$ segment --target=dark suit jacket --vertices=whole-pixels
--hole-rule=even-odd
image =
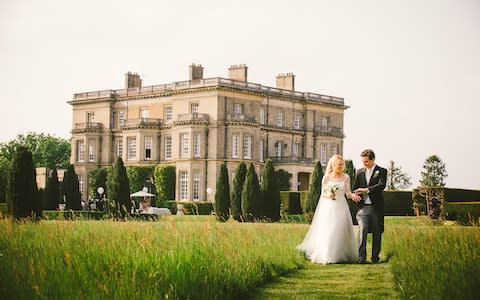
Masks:
[[[384,204],[383,191],[386,186],[387,174],[387,170],[383,168],[376,165],[374,169],[371,177],[369,182],[367,183],[366,179],[365,168],[360,168],[357,172],[353,188],[354,190],[358,188],[363,188],[367,187],[370,191],[368,194],[371,201],[374,209],[377,214],[379,222],[379,229],[383,234],[384,228]],[[359,204],[359,209],[364,203],[364,199]]]

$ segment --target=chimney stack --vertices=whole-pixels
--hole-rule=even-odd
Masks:
[[[294,87],[295,75],[292,73],[288,73],[284,74],[279,74],[276,78],[276,87],[280,89],[284,89],[294,91]]]
[[[196,80],[203,79],[203,68],[201,64],[197,65],[192,63],[189,67],[189,80]]]
[[[136,73],[133,73],[129,72],[125,74],[125,88],[141,88],[142,84],[142,81],[140,77],[141,76]]]
[[[248,67],[244,64],[239,64],[241,65],[234,65],[230,66],[229,71],[229,79],[234,80],[240,81],[247,82],[247,71]]]

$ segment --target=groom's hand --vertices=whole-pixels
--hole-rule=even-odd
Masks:
[[[351,197],[352,201],[356,202],[356,203],[360,202],[362,198],[360,198],[362,197],[354,193],[352,193]]]
[[[368,194],[369,192],[368,188],[359,188],[355,190],[354,189],[354,193],[359,194]]]

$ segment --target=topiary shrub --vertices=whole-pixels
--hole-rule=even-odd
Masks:
[[[240,162],[235,172],[235,176],[233,180],[233,185],[230,198],[230,205],[232,217],[237,221],[242,221],[242,213],[241,206],[242,198],[241,200],[243,187],[245,180],[247,170],[246,166],[244,162]]]
[[[230,206],[230,191],[229,186],[228,173],[227,168],[225,162],[221,166],[219,175],[218,176],[216,184],[215,203],[215,214],[218,221],[224,222],[228,220],[230,216],[229,210]]]
[[[268,159],[265,164],[265,168],[264,168],[261,187],[260,189],[262,194],[263,202],[263,214],[266,220],[276,222],[280,220],[280,192],[277,181],[272,161]]]
[[[68,210],[82,210],[81,201],[81,194],[79,190],[79,183],[77,174],[75,173],[74,166],[70,164],[67,169],[64,175],[62,186],[63,199],[65,199],[65,204],[66,204],[65,208]]]
[[[258,179],[253,163],[250,163],[246,176],[246,177],[242,192],[242,216],[244,221],[251,222],[256,221],[260,219],[263,214],[261,210],[262,208],[262,201]]]
[[[322,186],[323,171],[322,166],[320,161],[317,161],[315,165],[314,171],[313,173],[309,190],[308,198],[305,210],[306,218],[310,224],[312,221],[316,207],[318,203],[321,194]]]
[[[9,204],[9,207],[15,219],[33,218],[35,219],[42,216],[42,201],[39,194],[36,182],[36,172],[33,164],[32,153],[21,145],[16,151],[12,170],[11,170],[8,182],[9,186],[7,194],[7,200]]]

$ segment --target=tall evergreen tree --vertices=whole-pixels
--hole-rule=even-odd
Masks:
[[[46,187],[44,194],[45,196],[44,209],[51,210],[55,210],[58,208],[58,204],[60,201],[60,186],[58,178],[58,176],[56,168],[53,168],[51,176],[49,177],[47,182]]]
[[[446,169],[446,165],[442,161],[437,155],[430,155],[426,160],[423,166],[423,170],[421,173],[421,178],[420,183],[422,187],[444,187],[445,185],[444,179],[448,176]]]
[[[231,193],[230,201],[231,213],[233,217],[236,221],[242,221],[242,212],[241,207],[242,191],[245,180],[246,172],[247,174],[247,169],[245,164],[242,160],[235,171],[235,176],[233,180],[233,185]]]
[[[65,207],[66,209],[77,210],[82,210],[81,201],[81,194],[79,190],[79,182],[77,174],[75,172],[74,167],[71,163],[64,174],[62,185],[62,191],[66,206]]]
[[[356,170],[355,168],[352,160],[345,160],[345,173],[350,176],[351,189],[353,186],[356,174]]]
[[[32,153],[25,147],[21,146],[18,147],[14,157],[13,167],[10,171],[8,183],[7,202],[8,200],[10,211],[16,219],[31,217],[36,218],[41,217],[42,214],[41,203],[36,182],[36,172],[33,164]]]
[[[263,201],[262,201],[264,206],[263,213],[267,220],[270,220],[275,222],[280,220],[280,208],[281,202],[280,197],[280,193],[276,176],[272,161],[269,158],[266,162],[262,177],[261,190]]]
[[[317,161],[314,170],[311,181],[310,186],[309,192],[307,198],[306,209],[305,209],[307,221],[311,222],[312,221],[314,213],[320,197],[322,188],[323,169],[320,161]]]
[[[245,182],[243,186],[242,195],[242,200],[241,204],[242,214],[243,219],[249,222],[252,222],[258,219],[263,215],[261,210],[262,206],[261,200],[262,201],[258,179],[253,163],[250,163],[246,176]]]
[[[107,181],[108,189],[109,201],[111,201],[109,208],[114,207],[116,208],[116,212],[120,217],[124,217],[128,212],[129,214],[131,209],[130,190],[129,183],[125,167],[122,158],[118,157],[116,162],[113,168],[111,176]]]
[[[229,213],[230,199],[230,192],[229,185],[228,172],[225,162],[221,166],[219,175],[217,179],[216,185],[215,204],[215,213],[217,220],[224,222],[228,220],[230,215]]]

